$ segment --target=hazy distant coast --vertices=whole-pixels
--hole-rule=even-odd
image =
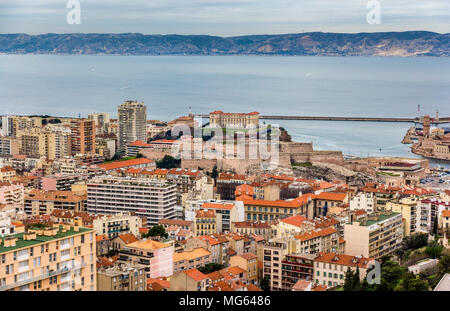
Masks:
[[[225,37],[202,35],[147,35],[136,33],[112,34],[48,34],[38,35],[16,34],[0,34],[0,54],[43,54],[94,55],[275,55],[328,56],[391,56],[410,57],[423,56],[446,57],[450,56],[450,34],[443,34],[421,31],[409,31],[407,32],[388,32],[351,34],[345,33],[325,33],[319,32],[273,35],[253,35],[233,37]]]

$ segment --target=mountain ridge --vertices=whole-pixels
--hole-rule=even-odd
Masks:
[[[60,34],[52,33],[37,35],[19,34],[0,34],[0,54],[58,54],[81,55],[271,55],[326,56],[401,56],[406,57],[423,56],[450,57],[450,33],[442,34],[426,31],[406,31],[404,32],[345,33],[313,32],[267,35],[250,35],[226,37],[206,35],[155,34],[151,35],[139,33],[72,33]]]

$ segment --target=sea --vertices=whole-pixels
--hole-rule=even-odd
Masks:
[[[370,117],[413,117],[429,114],[450,117],[450,58],[419,57],[415,58],[386,57],[246,56],[130,56],[0,55],[0,115],[16,114],[84,117],[93,112],[109,112],[113,118],[117,116],[117,106],[126,100],[144,101],[147,107],[147,118],[168,121],[189,113],[207,114],[215,109],[227,112],[245,112],[258,111],[262,115],[341,116]],[[395,156],[418,157],[410,152],[409,146],[400,143],[411,123],[323,121],[265,120],[266,123],[277,124],[285,128],[295,141],[313,142],[315,150],[341,150],[347,156]]]

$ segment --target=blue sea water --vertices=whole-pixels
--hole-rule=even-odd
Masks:
[[[146,102],[149,119],[170,120],[188,113],[208,113],[214,110],[237,112],[258,111],[262,114],[282,115],[397,117],[413,117],[425,114],[434,115],[438,109],[441,116],[450,116],[450,58],[342,57],[286,57],[240,56],[73,56],[41,55],[0,55],[0,114],[44,114],[64,116],[85,116],[92,112],[110,112],[112,117],[116,116],[117,106],[124,100],[137,100]],[[284,126],[296,141],[312,141],[318,150],[341,150],[346,154],[360,156],[412,156],[407,145],[402,145],[401,140],[406,131],[412,124],[402,123],[307,121],[269,121]]]

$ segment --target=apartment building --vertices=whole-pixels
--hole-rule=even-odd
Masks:
[[[97,165],[100,169],[104,170],[107,174],[117,170],[137,169],[141,169],[145,168],[150,169],[155,169],[156,167],[156,163],[152,160],[151,160],[144,158],[135,158],[137,159],[133,159],[122,161],[116,161]]]
[[[14,137],[1,137],[0,135],[0,155],[12,155],[19,154],[21,146],[21,141],[18,139]]]
[[[82,228],[75,226],[62,225],[48,226],[34,226],[29,227],[28,232],[15,234],[1,239],[0,250],[0,290],[21,291],[94,291],[96,287],[96,270],[95,266],[96,260],[95,256],[96,252],[95,234],[92,229]]]
[[[194,231],[194,223],[193,221],[189,221],[178,219],[162,219],[158,221],[158,225],[160,225],[164,227],[166,229],[171,226],[176,226],[181,228],[182,229],[187,230]]]
[[[448,237],[448,233],[450,229],[450,210],[443,210],[440,215],[441,221],[441,228],[446,234]]]
[[[88,212],[103,214],[113,214],[123,212],[131,212],[140,217],[146,217],[148,227],[158,224],[159,220],[175,218],[176,192],[176,186],[165,181],[145,179],[134,179],[123,177],[95,177],[88,182],[87,187],[88,196],[87,203]]]
[[[146,283],[147,279],[145,271],[145,266],[137,264],[116,263],[111,267],[102,267],[97,270],[97,291],[146,291]]]
[[[189,221],[194,221],[197,210],[203,210],[214,211],[216,215],[217,221],[217,232],[221,233],[224,232],[231,232],[231,222],[237,222],[244,221],[244,204],[240,201],[216,200],[197,200],[195,201],[187,201],[185,211],[185,219]]]
[[[323,285],[330,287],[343,286],[345,282],[345,274],[349,269],[354,272],[359,269],[360,280],[362,281],[366,276],[367,271],[374,262],[374,258],[367,258],[359,256],[354,256],[341,254],[321,252],[314,260],[314,279],[316,285]]]
[[[213,235],[208,235],[200,236],[186,240],[185,249],[203,248],[208,250],[211,254],[211,262],[217,263],[225,265],[229,263],[229,240],[222,235],[217,234]]]
[[[230,266],[237,266],[246,271],[248,280],[250,282],[253,284],[257,284],[258,282],[258,262],[257,257],[255,254],[251,253],[244,253],[240,255],[231,256],[230,259]]]
[[[314,216],[326,216],[328,209],[335,207],[340,206],[348,202],[347,193],[328,192],[324,191],[314,196]]]
[[[420,202],[414,199],[405,198],[398,202],[386,202],[386,210],[398,213],[400,213],[405,223],[403,228],[404,232],[403,231],[404,236],[409,236],[417,232],[418,226],[417,220],[421,221],[420,218],[426,218],[425,215],[417,217],[418,213],[421,214],[418,209]]]
[[[315,230],[309,230],[300,234],[295,236],[296,242],[296,251],[300,253],[316,254],[320,252],[335,252],[342,253],[344,250],[340,246],[339,239],[339,235],[336,229],[332,228],[325,228],[327,229]]]
[[[265,245],[263,249],[263,278],[268,277],[270,281],[270,287],[271,291],[278,291],[282,290],[282,262],[284,257],[287,253],[287,250],[282,247],[275,246],[269,245]]]
[[[114,214],[104,215],[93,220],[93,227],[97,234],[100,235],[106,234],[109,239],[112,239],[118,236],[123,234],[130,233],[139,238],[140,234],[139,229],[146,226],[146,219],[141,217],[135,216],[128,212]]]
[[[146,121],[147,111],[146,107],[143,102],[131,101],[125,101],[124,103],[118,106],[118,152],[125,152],[127,144],[137,140],[146,142]]]
[[[368,258],[379,258],[385,255],[390,255],[398,248],[399,248],[403,238],[402,218],[402,214],[393,212],[379,212],[367,216],[367,217],[344,224],[345,254],[356,256],[362,256]]]
[[[96,135],[102,135],[100,134],[108,133],[110,124],[110,117],[109,113],[90,113],[92,114],[88,114],[88,120],[90,120],[94,122],[96,131],[95,130]]]
[[[205,274],[194,268],[186,271],[181,271],[173,275],[170,280],[170,286],[169,291],[206,291],[211,284],[211,279]]]
[[[81,212],[86,210],[86,196],[77,194],[70,191],[48,191],[36,189],[33,189],[24,196],[24,211],[29,215],[50,215],[55,210],[66,210],[74,212]]]
[[[232,222],[231,227],[231,232],[236,233],[250,235],[258,235],[263,237],[267,240],[272,238],[272,223],[263,221],[244,221],[240,222]]]
[[[217,233],[217,221],[216,214],[214,210],[197,210],[195,216],[195,230],[194,234],[197,236],[202,235],[209,235]]]
[[[24,207],[24,188],[22,184],[18,183],[0,182],[0,204],[12,205],[17,211],[23,211]]]
[[[351,210],[363,210],[370,214],[376,211],[376,198],[373,192],[358,192],[349,202],[350,211]]]
[[[143,239],[127,245],[119,251],[118,261],[123,262],[130,262],[134,264],[140,264],[145,266],[146,278],[170,277],[173,273],[173,263],[174,249],[172,245],[148,239]]]
[[[308,218],[313,218],[313,201],[310,194],[305,194],[295,199],[287,200],[259,200],[246,196],[241,196],[235,199],[244,203],[245,211],[245,219],[248,221],[270,221],[277,219],[298,215]]]
[[[428,233],[432,233],[435,228],[437,229],[441,227],[439,220],[439,215],[445,210],[450,210],[450,202],[443,201],[436,199],[427,199],[421,200],[417,203],[417,211],[416,220],[417,232]]]
[[[0,237],[3,237],[16,233],[16,230],[14,224],[12,224],[10,216],[15,214],[14,210],[13,212],[9,211],[3,210],[1,211],[0,212]],[[0,208],[2,207],[0,204]]]
[[[281,289],[284,291],[291,291],[295,284],[300,280],[312,281],[314,273],[314,260],[317,255],[308,254],[294,253],[285,255],[282,260],[282,268],[281,275],[282,279],[281,284]]]
[[[16,175],[16,171],[13,167],[9,166],[4,166],[0,168],[0,182],[3,182],[12,181]]]
[[[71,151],[72,155],[81,154],[86,154],[95,153],[95,121],[87,119],[73,119],[70,124],[71,136]]]
[[[185,250],[181,252],[175,252],[173,255],[173,273],[178,273],[176,272],[202,267],[212,262],[212,257],[211,252],[206,249],[202,248],[191,249]]]
[[[44,156],[51,160],[60,158],[71,155],[71,135],[69,131],[61,127],[49,127],[47,128],[32,128],[19,131],[17,136],[20,141],[20,154],[24,154],[30,156]]]
[[[86,179],[88,177],[80,174],[56,174],[54,175],[43,176],[41,179],[41,189],[44,190],[70,191],[73,184],[77,183]]]

